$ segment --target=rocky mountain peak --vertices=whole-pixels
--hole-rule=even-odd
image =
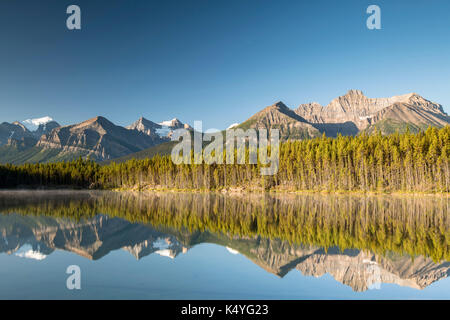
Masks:
[[[342,125],[344,129],[349,125],[355,126],[357,131],[365,130],[379,121],[396,121],[395,127],[403,128],[408,123],[412,124],[419,128],[425,127],[429,125],[442,126],[448,124],[449,120],[441,105],[428,101],[416,93],[412,93],[384,98],[367,98],[361,90],[351,89],[345,95],[335,98],[325,108],[315,103],[301,105],[294,111],[300,116],[304,118],[309,122],[323,127],[325,131],[332,131],[338,127],[338,131],[342,131]],[[346,130],[353,135],[355,130]]]
[[[116,126],[110,121],[104,117],[100,116],[96,116],[98,117],[95,117],[75,125],[71,126],[73,128],[82,130],[85,129],[89,129],[100,130],[103,134],[112,129]]]
[[[283,102],[279,101],[274,104],[267,107],[255,114],[244,122],[237,126],[237,128],[248,129],[250,128],[259,129],[263,128],[268,129],[275,127],[280,131],[280,137],[282,140],[293,139],[301,139],[319,136],[319,131],[310,124],[305,121],[302,117],[296,114],[293,110],[288,108]]]
[[[416,93],[410,93],[407,98],[405,102],[414,106],[419,106],[423,107],[428,108],[432,111],[443,114],[445,114],[445,112],[443,108],[440,104],[432,102],[424,98],[420,95]]]
[[[287,108],[287,107],[282,101],[278,101],[273,105],[276,106],[278,108]]]
[[[182,128],[191,130],[193,128],[188,124],[186,124],[182,122],[177,118],[174,118],[174,119],[161,122],[161,123],[158,124],[162,126],[163,127],[167,127],[173,130],[178,129],[182,129]]]
[[[32,132],[35,137],[35,138],[39,139],[42,135],[50,133],[53,129],[60,127],[59,123],[58,123],[55,121],[51,121],[44,124],[39,124],[38,128],[34,131]]]
[[[23,138],[31,138],[34,136],[33,135],[24,125],[19,122],[16,121],[12,123],[4,122],[0,125],[0,145],[3,145],[8,144],[10,139],[20,140]]]
[[[21,129],[26,132],[29,132],[29,130],[21,123],[17,121],[12,122],[13,125],[20,127],[20,129]]]
[[[99,116],[78,124],[56,128],[49,133],[42,136],[37,145],[44,148],[58,149],[64,152],[73,152],[85,155],[100,160],[110,159],[123,156],[132,153],[151,147],[162,141],[158,136],[149,136],[135,130],[130,130],[116,125],[104,117]]]
[[[327,107],[336,112],[347,112],[351,110],[361,109],[365,107],[368,103],[367,104],[368,99],[361,90],[355,90],[350,90],[344,95],[334,99],[330,103]]]
[[[143,117],[140,117],[138,120],[129,126],[126,127],[127,129],[132,130],[136,130],[150,136],[157,136],[157,130],[161,128],[161,125],[158,124]]]
[[[98,123],[102,125],[109,125],[113,123],[111,122],[104,117],[100,116],[98,116],[94,118],[93,117],[92,121]]]
[[[255,115],[261,116],[263,115],[275,113],[289,114],[293,111],[285,105],[282,101],[278,101],[278,102],[266,107]]]
[[[141,116],[135,123],[136,124],[140,124],[148,126],[156,127],[160,127],[160,125],[150,120],[146,119],[146,118]]]
[[[183,127],[183,124],[179,119],[175,118],[171,120],[164,121],[160,123],[158,123],[162,126],[173,128],[179,128]]]
[[[281,111],[290,110],[282,101],[279,101],[270,106],[266,107],[266,110],[269,110],[276,109]]]
[[[175,118],[171,120],[173,126],[180,125],[183,123],[177,118]]]
[[[351,89],[343,96],[352,97],[365,97],[364,93],[360,90],[355,89]]]

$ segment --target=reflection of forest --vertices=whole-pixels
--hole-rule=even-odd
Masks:
[[[450,272],[450,261],[435,262],[426,255],[447,260],[449,240],[447,210],[448,200],[434,197],[420,199],[408,198],[285,196],[281,197],[257,196],[234,197],[210,194],[171,194],[139,195],[116,193],[83,193],[69,195],[65,193],[23,194],[10,197],[0,196],[0,252],[13,253],[43,258],[56,249],[66,250],[91,259],[100,259],[110,252],[121,248],[128,251],[138,259],[154,253],[173,258],[199,243],[215,243],[226,247],[233,253],[241,253],[264,269],[281,277],[295,268],[305,275],[318,276],[329,273],[338,281],[350,286],[356,291],[363,291],[382,283],[392,283],[421,289],[440,279],[447,277]],[[417,253],[422,250],[421,255],[413,258],[399,253]],[[26,246],[30,248],[28,252],[21,253]],[[343,251],[341,244],[347,245]]]
[[[180,233],[203,231],[222,237],[253,239],[257,237],[280,240],[299,245],[326,248],[338,247],[342,250],[351,249],[366,249],[381,255],[391,252],[413,256],[421,255],[430,258],[436,262],[445,260],[450,261],[449,247],[450,243],[450,234],[448,210],[450,199],[445,197],[426,196],[420,197],[369,196],[281,195],[253,195],[227,196],[219,194],[168,193],[144,194],[101,192],[48,192],[26,193],[28,192],[0,193],[0,212],[71,218],[76,220],[93,217],[100,213],[134,222],[149,224],[158,229],[170,229]]]

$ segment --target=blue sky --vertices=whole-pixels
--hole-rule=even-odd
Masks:
[[[204,128],[225,128],[231,123],[243,121],[264,107],[280,100],[293,108],[302,103],[316,101],[324,105],[350,89],[361,89],[368,97],[381,97],[414,92],[443,105],[446,111],[450,112],[450,2],[446,0],[413,1],[409,0],[297,1],[231,0],[136,1],[64,0],[41,1],[1,0],[0,5],[0,121],[24,120],[49,115],[63,124],[77,123],[100,114],[121,125],[126,125],[143,116],[156,122],[177,117],[187,123],[203,119]],[[72,4],[80,5],[82,13],[82,31],[69,31],[66,27],[66,7]],[[371,4],[380,5],[382,15],[382,30],[367,30],[366,25],[366,8]]]

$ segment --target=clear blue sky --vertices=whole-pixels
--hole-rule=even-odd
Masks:
[[[225,128],[231,123],[243,121],[262,108],[280,99],[291,108],[313,100],[325,105],[333,98],[352,88],[362,90],[370,97],[380,97],[416,92],[431,100],[441,103],[446,111],[450,112],[450,1],[444,0],[299,1],[229,0],[130,1],[124,0],[105,1],[63,0],[41,1],[1,0],[0,5],[0,122],[21,120],[49,115],[63,124],[75,123],[101,114],[119,125],[127,125],[142,116],[157,121],[178,117],[185,122],[204,120],[204,128]],[[66,27],[66,7],[71,4],[80,5],[82,12],[82,31],[69,31]],[[371,4],[380,5],[382,14],[382,30],[367,30],[365,9]]]

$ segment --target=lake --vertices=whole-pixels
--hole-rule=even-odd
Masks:
[[[0,299],[450,299],[450,218],[449,213],[450,198],[434,196],[298,195],[261,194],[227,195],[208,193],[129,193],[90,191],[1,191],[0,196]],[[80,289],[68,290],[68,266],[78,266],[80,273]]]

